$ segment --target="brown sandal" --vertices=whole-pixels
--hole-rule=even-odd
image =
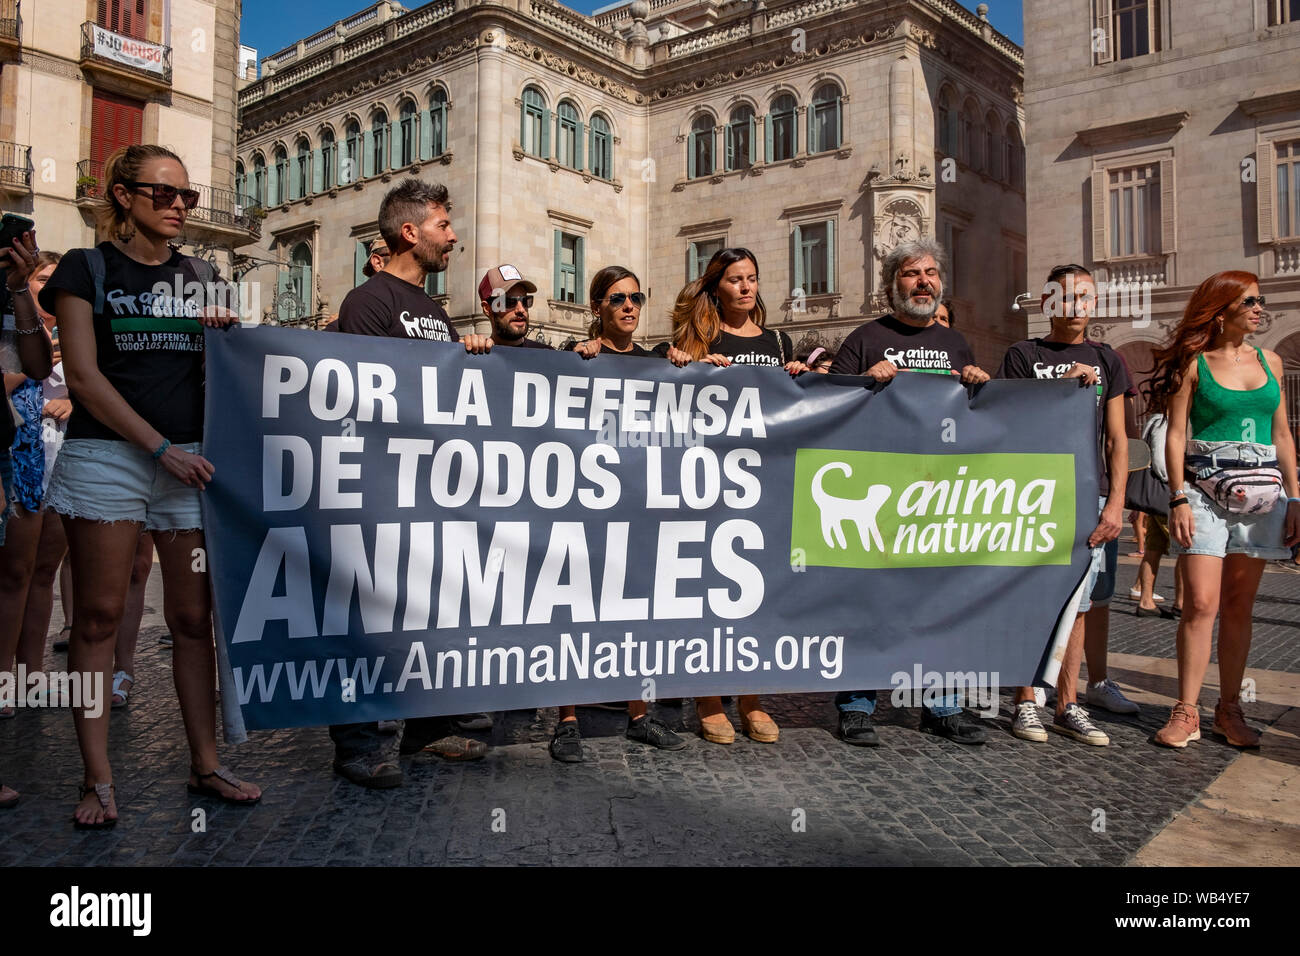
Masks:
[[[196,784],[187,783],[187,789],[190,794],[215,798],[229,804],[244,806],[250,806],[260,802],[261,794],[251,799],[237,799],[226,795],[216,788],[202,782],[213,776],[242,793],[242,784],[225,766],[219,766],[211,772],[203,774],[193,767],[190,769],[200,783]]]
[[[97,783],[92,785],[79,787],[79,802],[92,793],[96,794],[102,809],[107,811],[110,800],[115,789],[113,784]],[[88,823],[78,820],[74,814],[73,820],[75,828],[81,830],[100,830],[109,829],[115,826],[117,822],[117,817],[107,818],[97,823]]]

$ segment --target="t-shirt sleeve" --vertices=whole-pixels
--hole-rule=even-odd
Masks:
[[[651,349],[652,354],[657,357],[666,359],[668,355],[671,343],[667,341],[658,344]]]
[[[392,316],[392,308],[382,302],[372,293],[357,289],[347,294],[340,308],[338,330],[345,333],[384,336],[389,335]]]
[[[43,310],[51,314],[56,314],[57,292],[64,291],[93,304],[95,299],[94,282],[82,248],[69,251],[60,261],[39,294],[39,303]]]
[[[777,330],[781,340],[782,353],[784,356],[784,362],[788,363],[795,360],[793,345],[791,338],[785,331]]]
[[[1026,354],[1018,343],[1012,345],[1007,351],[1002,360],[995,377],[1006,379],[1018,379],[1034,377],[1030,363]]]
[[[866,371],[862,358],[862,351],[863,337],[860,330],[855,330],[845,339],[837,353],[830,370],[832,374],[861,374]]]
[[[968,342],[958,333],[960,341],[959,347],[954,349],[955,360],[953,363],[953,371],[959,373],[968,366],[976,365],[975,355]]]
[[[1117,352],[1108,348],[1103,350],[1106,367],[1108,382],[1105,398],[1107,402],[1116,397],[1125,395],[1133,386],[1127,370],[1127,366]]]

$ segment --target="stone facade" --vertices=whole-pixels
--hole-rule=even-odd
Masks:
[[[1300,23],[1278,23],[1283,5],[1264,0],[1227,4],[1206,0],[1140,4],[1152,14],[1146,22],[1104,15],[1101,0],[1025,0],[1026,84],[1030,284],[1040,283],[1054,262],[1080,261],[1125,293],[1150,291],[1150,316],[1113,315],[1094,321],[1092,335],[1118,348],[1138,373],[1151,367],[1151,352],[1178,320],[1193,289],[1218,270],[1241,269],[1258,274],[1269,312],[1255,342],[1281,352],[1290,373],[1291,422],[1300,416],[1300,225],[1295,214],[1295,165],[1289,169],[1290,225],[1280,215],[1277,167],[1294,142],[1300,158]],[[1143,208],[1144,238],[1128,211],[1126,193],[1110,194],[1130,185],[1151,204]],[[1032,315],[1030,334],[1042,334],[1048,326],[1040,316]],[[1129,221],[1134,223],[1134,244],[1128,246]]]
[[[629,3],[586,18],[547,0],[441,0],[410,11],[383,0],[262,61],[262,79],[240,90],[239,174],[248,192],[264,191],[268,213],[258,257],[281,263],[277,290],[301,292],[304,310],[320,321],[334,311],[357,277],[359,244],[377,235],[376,215],[383,193],[408,172],[449,186],[459,246],[439,291],[461,330],[485,330],[474,287],[486,268],[508,260],[539,286],[533,325],[554,344],[584,335],[590,316],[585,287],[598,268],[615,262],[634,269],[651,297],[639,336],[648,343],[665,339],[672,300],[690,276],[692,251],[705,258],[718,242],[749,247],[758,257],[769,321],[799,340],[809,334],[832,342],[884,308],[878,277],[879,257],[903,235],[933,234],[956,245],[955,289],[959,323],[985,364],[995,363],[1021,328],[1010,302],[1024,287],[1024,216],[1020,49],[952,0],[800,0],[774,5],[686,0]],[[954,131],[967,119],[960,143],[935,135],[941,96]],[[384,169],[372,161],[376,115],[387,137]],[[359,132],[360,169],[345,168],[348,129]],[[575,127],[583,156],[566,155],[565,122]],[[609,168],[593,138],[593,125],[608,128]],[[402,109],[414,110],[407,155],[402,155]],[[694,158],[707,141],[712,147],[712,168]],[[424,131],[439,124],[444,99],[445,137]],[[283,195],[277,184],[286,168],[293,181]],[[791,119],[799,132],[791,144],[783,131]],[[559,276],[571,257],[578,276]],[[576,284],[576,303],[560,291]],[[271,267],[251,274],[270,282]]]
[[[139,141],[170,146],[184,159],[191,180],[203,197],[191,217],[184,237],[188,251],[197,251],[227,268],[234,248],[251,241],[256,229],[239,215],[242,207],[234,195],[234,77],[240,9],[239,0],[146,0],[143,19],[132,32],[155,48],[163,47],[165,71],[142,69],[96,51],[92,33],[100,5],[92,0],[42,0],[22,5],[15,38],[0,38],[0,107],[0,200],[5,208],[36,219],[42,247],[61,251],[91,245],[95,240],[92,212],[99,171],[92,168],[93,102],[97,90],[142,104]],[[120,4],[134,13],[137,4]]]

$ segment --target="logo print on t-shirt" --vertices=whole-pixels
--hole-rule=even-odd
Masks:
[[[884,352],[885,359],[900,369],[927,370],[939,370],[948,371],[953,367],[947,351],[943,349],[912,348],[904,349],[886,348]]]
[[[415,316],[404,310],[400,313],[398,317],[408,337],[414,337],[442,341],[450,341],[450,336],[442,320],[433,315]]]

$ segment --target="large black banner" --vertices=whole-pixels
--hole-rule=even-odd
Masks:
[[[1048,669],[1049,642],[1088,566],[1086,539],[1098,520],[1093,395],[1070,381],[997,381],[969,392],[950,376],[903,374],[874,394],[859,380],[736,366],[725,368],[503,348],[479,357],[451,345],[257,327],[208,332],[206,452],[217,472],[203,498],[221,653],[228,723],[267,728],[639,698],[896,687],[901,680],[1001,686],[1029,683]]]

